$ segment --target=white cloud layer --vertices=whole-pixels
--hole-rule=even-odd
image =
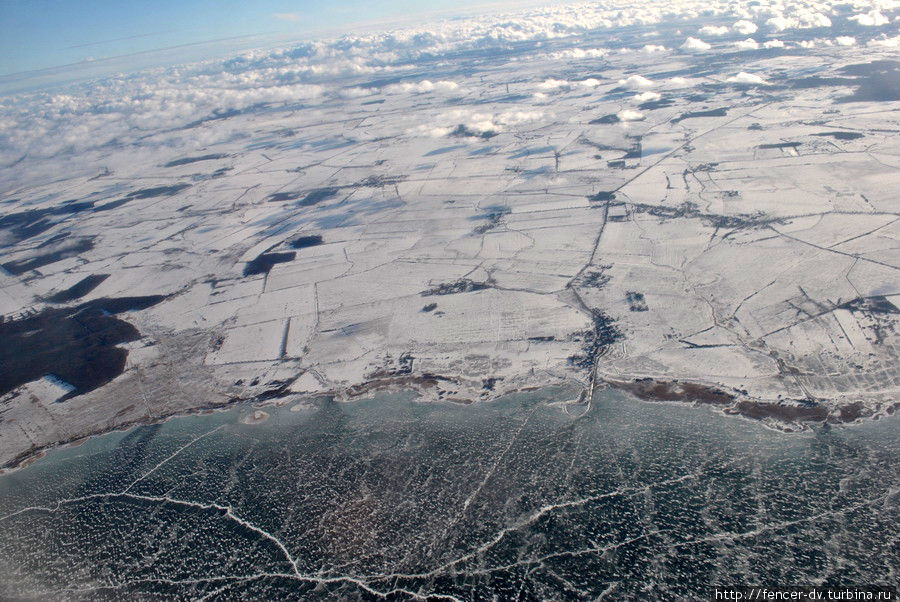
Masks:
[[[866,26],[881,26],[890,23],[890,19],[884,16],[880,11],[876,9],[864,14],[860,14],[849,17],[849,20],[855,20],[859,25]]]
[[[704,26],[698,30],[698,34],[704,36],[722,36],[728,34],[730,30],[727,26]]]
[[[535,110],[512,110],[495,113],[473,111],[468,109],[455,109],[439,114],[428,124],[421,124],[406,130],[408,136],[438,138],[453,134],[460,125],[472,134],[497,133],[501,132],[511,127],[538,121],[552,116],[543,111]]]
[[[641,102],[646,102],[658,100],[662,97],[660,93],[649,91],[647,91],[642,93],[638,94],[633,98]]]
[[[621,79],[618,81],[619,85],[634,90],[648,88],[653,86],[654,82],[643,76],[635,74],[625,79]]]
[[[764,85],[768,83],[761,76],[745,72],[740,72],[737,74],[727,79],[728,82],[744,84],[749,84]]]
[[[791,29],[806,29],[826,27],[831,27],[832,23],[829,17],[821,13],[807,9],[805,10],[798,10],[790,14],[778,14],[766,20],[766,26],[775,32],[779,32]]]
[[[555,90],[561,88],[570,86],[568,80],[561,80],[557,79],[549,78],[540,83],[537,87],[541,90],[547,91],[551,90]]]
[[[756,24],[751,21],[745,20],[740,20],[733,24],[732,29],[736,32],[742,35],[748,35],[752,34],[756,32],[758,28]]]
[[[433,92],[446,93],[455,91],[460,87],[456,82],[443,80],[434,82],[428,80],[421,80],[423,81],[413,83],[407,82],[390,85],[384,88],[384,92],[389,94],[406,93],[424,93]]]
[[[619,120],[624,122],[635,121],[639,121],[645,119],[645,116],[641,112],[634,110],[626,109],[616,114]]]
[[[688,37],[685,41],[681,46],[681,48],[686,50],[693,51],[703,51],[711,49],[711,45],[697,38],[692,37]]]
[[[870,40],[867,42],[867,46],[872,47],[879,48],[877,47],[886,48],[895,48],[900,47],[900,36],[889,38],[879,38]]]
[[[550,54],[550,58],[557,59],[573,59],[596,58],[601,58],[609,54],[608,49],[596,48],[588,48],[586,49],[578,48],[555,52]]]
[[[169,144],[175,136],[197,136],[178,132],[195,122],[273,105],[312,107],[320,103],[383,95],[420,94],[462,96],[467,84],[464,77],[444,75],[448,57],[457,53],[498,50],[518,60],[515,50],[520,43],[541,59],[583,61],[612,57],[623,51],[651,54],[666,51],[656,24],[679,24],[679,31],[699,33],[680,44],[681,50],[695,52],[732,50],[731,41],[712,46],[707,41],[731,34],[750,37],[760,28],[766,36],[783,31],[832,27],[832,18],[842,24],[847,13],[856,25],[874,27],[889,25],[900,5],[896,0],[680,0],[677,4],[661,0],[599,0],[595,2],[523,10],[513,14],[479,16],[378,33],[349,35],[336,39],[297,43],[284,48],[254,50],[224,59],[112,76],[50,92],[34,92],[0,97],[0,168],[26,158],[38,158],[131,144]],[[552,78],[532,84],[530,102],[549,103],[548,93],[567,87],[597,87],[602,83],[593,78],[573,82]],[[821,45],[853,46],[858,41],[849,35],[814,33],[815,39],[795,43],[806,49]],[[644,47],[619,42],[614,29],[641,26],[647,28]],[[896,31],[867,41],[861,34],[859,43],[872,48],[897,48]],[[619,83],[642,92],[653,84],[642,76],[631,76]],[[748,38],[736,44],[739,49],[760,47],[755,40]],[[445,68],[426,79],[424,65]],[[785,47],[779,39],[762,42],[764,48]],[[667,84],[686,87],[690,83],[672,77]],[[290,20],[301,16],[286,12],[277,17]],[[733,82],[763,83],[739,79],[749,74],[739,74]],[[499,127],[505,126],[492,116],[487,121]],[[578,38],[591,33],[590,43]],[[437,124],[431,129],[451,126]]]

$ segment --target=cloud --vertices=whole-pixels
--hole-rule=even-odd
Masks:
[[[816,12],[804,7],[789,15],[778,14],[766,20],[765,24],[770,29],[777,32],[784,31],[790,29],[805,29],[825,27],[830,27],[832,24],[831,20],[824,14]]]
[[[560,59],[573,58],[577,59],[588,58],[600,58],[609,54],[608,50],[600,48],[591,48],[587,49],[575,48],[556,52],[549,54],[550,58],[555,59]]]
[[[453,127],[435,127],[428,125],[420,125],[406,130],[406,134],[418,137],[440,138],[448,135],[453,131]]]
[[[879,10],[875,9],[867,13],[854,15],[848,18],[857,22],[860,26],[881,26],[890,23],[890,19],[884,16]]]
[[[492,113],[478,112],[467,109],[454,109],[434,116],[429,123],[420,125],[407,129],[406,133],[413,136],[439,138],[458,131],[469,132],[465,135],[478,135],[488,133],[499,133],[515,126],[541,120],[548,116],[545,112],[538,110],[530,110],[526,111],[514,110]]]
[[[338,95],[343,98],[356,98],[373,95],[377,90],[372,88],[352,87],[350,88],[346,88],[338,92]]]
[[[432,92],[451,92],[455,91],[460,87],[456,82],[443,80],[434,82],[428,80],[423,80],[415,83],[407,82],[389,85],[382,90],[387,94],[408,93],[419,93],[417,94]]]
[[[459,125],[463,125],[467,129],[472,132],[481,133],[492,131],[499,131],[502,129],[501,124],[495,121],[495,116],[490,113],[475,112],[463,109],[447,111],[436,119],[437,124],[431,124],[432,126],[445,124],[451,128]]]
[[[660,93],[649,91],[647,91],[642,93],[638,94],[633,98],[641,102],[646,102],[658,100],[662,97]]]
[[[890,38],[881,38],[869,40],[866,45],[870,47],[895,48],[900,47],[900,36]]]
[[[837,36],[834,41],[837,45],[846,47],[850,46],[854,46],[856,43],[856,38],[849,36]]]
[[[507,126],[542,120],[547,115],[542,111],[505,111],[494,116],[492,121],[497,124]]]
[[[12,124],[8,132],[0,132],[0,163],[23,154],[36,158],[65,154],[71,157],[113,143],[120,147],[140,141],[147,148],[167,144],[166,139],[181,136],[186,140],[195,140],[198,136],[197,130],[186,130],[179,134],[170,131],[269,105],[308,105],[323,97],[328,90],[322,86],[302,84],[276,85],[213,85],[209,75],[180,77],[173,72],[164,76],[151,72],[146,74],[126,76],[95,82],[82,94],[41,93],[21,96],[16,104],[0,103],[0,122],[8,120]]]
[[[645,116],[641,112],[633,110],[627,109],[616,114],[619,120],[624,122],[633,121],[637,121],[644,120]]]
[[[682,45],[681,48],[686,50],[693,51],[700,51],[709,50],[711,47],[711,45],[699,39],[692,37],[688,37]]]
[[[742,35],[748,35],[752,34],[756,32],[758,28],[756,24],[750,21],[746,20],[740,20],[732,25],[732,29],[736,32]]]
[[[820,13],[812,13],[807,16],[803,15],[799,20],[800,28],[831,27],[832,23],[828,17]]]
[[[561,80],[549,78],[537,85],[537,87],[542,90],[553,90],[569,86],[569,82],[565,80]]]
[[[766,25],[771,29],[777,32],[784,31],[791,28],[793,24],[791,20],[780,15],[775,17],[770,18],[766,21]]]
[[[726,26],[704,26],[698,30],[698,34],[708,36],[719,36],[726,35],[731,30]]]
[[[744,84],[766,85],[768,82],[758,75],[745,72],[739,72],[738,74],[727,79],[728,82]]]
[[[733,23],[729,30],[739,32],[758,25],[767,32],[832,26],[830,16],[856,12],[852,19],[859,25],[878,24],[894,16],[897,0],[737,0],[713,3],[688,0],[683,2],[604,0],[600,2],[522,9],[510,14],[485,15],[375,33],[348,34],[336,39],[298,42],[281,48],[262,48],[219,59],[142,72],[112,75],[51,92],[30,92],[0,97],[0,166],[28,157],[28,161],[59,155],[69,160],[76,153],[115,144],[116,148],[141,147],[148,155],[154,148],[240,134],[236,122],[223,116],[296,106],[313,109],[326,98],[331,103],[380,93],[461,96],[469,93],[457,83],[443,79],[448,61],[459,53],[476,52],[511,60],[528,60],[535,51],[523,56],[516,48],[549,47],[553,39],[565,49],[540,58],[587,60],[617,55],[618,49],[596,48],[592,44],[625,45],[614,29],[643,27],[641,41],[660,41],[655,24],[697,23],[699,19],[716,19],[699,29],[699,37],[688,37],[681,46],[682,51],[708,51],[712,46],[700,38],[728,34],[719,23]],[[550,103],[547,93],[567,87],[591,88],[610,82],[589,78],[582,81],[549,80],[533,83],[526,104]],[[801,48],[855,42],[845,35],[832,42],[817,32],[815,41],[796,42]],[[873,48],[897,48],[897,38],[881,36],[866,43]],[[666,52],[660,44],[636,45],[635,60],[649,62],[636,54]],[[631,89],[645,93],[647,78],[632,76],[623,81]],[[471,123],[506,127],[497,114]],[[686,87],[699,81],[670,78],[662,85]],[[453,128],[469,119],[428,125],[430,129]],[[280,13],[270,16],[291,22],[304,17],[291,13]],[[433,78],[420,81],[409,79],[412,73],[434,73]],[[777,39],[761,43],[766,48],[784,47]],[[396,84],[381,86],[371,82],[390,78]],[[20,166],[15,173],[32,172]],[[198,122],[204,126],[182,129]],[[13,171],[3,170],[0,179]]]
[[[629,89],[640,89],[654,86],[654,82],[640,75],[635,74],[628,77],[628,78],[619,80],[618,84]]]
[[[759,48],[759,44],[753,38],[749,38],[741,41],[734,42],[734,46],[740,50],[754,50]]]

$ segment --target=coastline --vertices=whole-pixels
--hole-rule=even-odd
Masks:
[[[724,418],[739,417],[755,421],[770,429],[786,434],[805,432],[816,426],[850,426],[893,415],[900,407],[900,401],[874,413],[858,402],[832,407],[822,404],[810,405],[797,402],[775,403],[749,398],[713,385],[687,381],[657,379],[645,377],[629,380],[602,378],[591,379],[590,384],[577,382],[581,392],[570,403],[588,404],[598,391],[610,388],[623,392],[635,400],[651,403],[670,403],[715,409]],[[341,403],[351,403],[365,398],[374,393],[412,392],[420,403],[445,402],[464,405],[488,403],[513,394],[576,384],[570,379],[562,379],[542,385],[526,384],[493,390],[479,396],[461,397],[442,394],[437,385],[442,382],[450,382],[465,388],[463,381],[442,375],[418,374],[390,375],[384,374],[355,385],[313,392],[295,392],[282,388],[276,395],[269,392],[245,398],[232,397],[219,403],[211,403],[161,415],[124,422],[112,428],[101,429],[47,445],[22,451],[0,466],[0,476],[22,469],[44,457],[48,451],[58,448],[80,446],[91,438],[115,432],[125,432],[136,427],[165,423],[170,419],[230,410],[242,406],[260,408],[320,397],[330,397]]]

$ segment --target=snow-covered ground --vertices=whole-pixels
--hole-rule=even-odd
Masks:
[[[845,421],[894,410],[898,397],[897,307],[900,303],[900,135],[896,9],[833,4],[822,14],[792,5],[775,15],[755,6],[708,16],[694,10],[621,22],[590,22],[553,36],[484,34],[477,45],[458,32],[422,41],[411,34],[307,46],[81,85],[70,90],[6,97],[0,105],[1,325],[102,299],[164,295],[165,299],[116,316],[138,328],[122,372],[102,385],[59,403],[49,384],[16,383],[0,400],[0,465],[42,447],[140,421],[246,399],[328,392],[344,397],[378,388],[417,388],[428,398],[473,402],[523,388],[568,383],[588,388],[643,379],[696,384],[727,397],[722,409],[782,424],[797,416]],[[93,275],[109,275],[84,294],[59,295]]]

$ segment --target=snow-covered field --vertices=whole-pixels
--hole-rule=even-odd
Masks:
[[[4,465],[44,447],[128,424],[238,400],[327,392],[343,397],[374,388],[417,388],[428,398],[473,402],[521,388],[570,383],[586,388],[646,380],[697,384],[726,398],[721,408],[793,428],[803,419],[848,421],[894,410],[898,397],[897,307],[900,303],[900,97],[896,7],[892,4],[765,5],[753,2],[706,11],[698,3],[668,15],[656,5],[561,8],[488,22],[323,43],[138,74],[0,99],[0,328],[36,319],[23,336],[46,337],[61,308],[97,307],[138,329],[118,345],[129,352],[121,371],[60,402],[57,382],[72,382],[57,370],[23,383],[8,373],[0,403],[0,463]],[[126,311],[108,310],[109,298],[165,296]],[[30,352],[19,343],[3,357]]]

